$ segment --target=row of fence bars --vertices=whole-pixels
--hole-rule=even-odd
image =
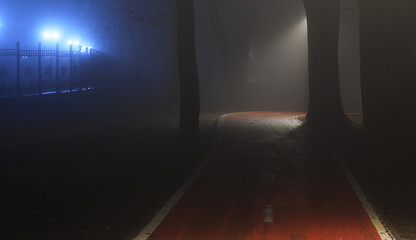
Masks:
[[[84,53],[81,52],[85,49],[84,54],[86,56],[93,56],[98,54],[98,51],[92,48],[87,47],[83,49],[80,45],[78,51],[74,51],[72,45],[69,45],[69,92],[73,92],[74,88],[73,87],[73,56],[80,56]],[[21,44],[18,40],[16,43],[16,53],[15,51],[17,63],[16,68],[16,86],[17,90],[16,94],[19,98],[22,94],[21,93],[21,61],[22,55]],[[42,56],[45,56],[42,53],[42,44],[38,42],[37,50],[37,54],[38,60],[37,58],[38,72],[37,81],[38,95],[42,95],[43,91],[42,90]],[[59,44],[56,44],[55,52],[53,54],[50,50],[48,56],[56,56],[56,93],[59,93],[60,89],[59,66],[59,57],[61,54]],[[12,50],[11,48],[7,50]],[[82,85],[80,88],[82,89]]]

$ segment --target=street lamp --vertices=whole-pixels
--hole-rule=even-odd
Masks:
[[[45,32],[44,31],[43,36],[45,39],[49,39],[51,36],[52,35],[48,32]]]
[[[59,32],[54,32],[52,36],[54,39],[59,39],[60,35]]]

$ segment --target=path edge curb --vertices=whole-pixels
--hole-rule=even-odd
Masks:
[[[164,219],[169,213],[172,208],[179,202],[182,197],[193,183],[200,175],[202,172],[215,156],[221,144],[222,140],[225,118],[230,114],[226,114],[218,117],[215,127],[213,137],[213,148],[211,152],[208,156],[204,157],[200,165],[196,168],[194,172],[191,176],[162,206],[155,214],[151,220],[140,230],[139,234],[132,238],[127,238],[133,240],[147,240],[156,229],[160,225]]]

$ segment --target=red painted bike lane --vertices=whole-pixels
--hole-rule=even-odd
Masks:
[[[338,240],[381,239],[378,229],[374,225],[346,175],[343,169],[326,148],[313,136],[300,125],[290,114],[268,113],[239,113],[225,116],[222,122],[221,144],[213,158],[177,203],[151,233],[139,236],[135,239],[164,240],[224,240],[329,239]],[[388,237],[383,239],[394,239]]]

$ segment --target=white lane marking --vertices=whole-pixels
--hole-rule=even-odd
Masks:
[[[273,206],[270,204],[268,204],[264,206],[263,211],[263,222],[267,223],[271,223],[274,222],[274,213]]]
[[[340,164],[345,174],[355,191],[357,196],[361,202],[369,217],[373,224],[376,228],[378,232],[381,239],[384,240],[395,240],[395,238],[391,232],[390,232],[380,216],[372,205],[353,175],[350,170],[346,167],[338,156],[334,153],[337,157]]]
[[[396,239],[390,230],[389,230],[379,214],[377,212],[360,186],[352,173],[343,162],[342,159],[336,152],[327,142],[313,134],[330,152],[337,160],[343,170],[344,173],[356,193],[357,197],[361,202],[366,212],[377,231],[379,235],[382,240],[396,240]],[[294,125],[297,126],[303,124],[299,119],[293,119],[298,123]]]
[[[181,198],[189,187],[200,174],[209,162],[209,161],[213,156],[218,148],[222,139],[223,123],[226,116],[233,115],[231,114],[221,116],[218,123],[218,128],[219,132],[216,136],[216,146],[211,156],[206,159],[202,165],[198,168],[194,174],[157,213],[148,225],[144,227],[141,231],[133,240],[147,240],[149,237],[160,224],[170,211]],[[380,217],[370,203],[364,193],[359,186],[351,172],[348,170],[342,162],[340,157],[336,153],[326,142],[321,140],[331,152],[338,160],[343,168],[344,172],[354,189],[358,197],[362,203],[373,224],[376,228],[382,240],[396,240],[392,234],[387,228]],[[263,211],[263,222],[274,222],[274,213],[272,205],[265,205]],[[302,122],[296,118],[287,119],[287,124],[297,127],[303,124]]]
[[[286,123],[289,125],[290,125],[294,128],[296,128],[304,124],[303,123],[303,122],[298,119],[301,116],[294,116],[296,117],[291,117],[286,119]]]
[[[156,229],[162,222],[171,210],[179,201],[186,192],[188,188],[192,185],[195,180],[201,173],[205,168],[214,156],[218,149],[221,144],[223,127],[225,118],[228,115],[223,115],[218,120],[216,132],[214,136],[214,141],[215,145],[213,150],[210,156],[206,157],[200,166],[196,169],[194,173],[180,189],[170,198],[160,210],[156,213],[154,217],[140,232],[137,236],[131,240],[147,240]]]

